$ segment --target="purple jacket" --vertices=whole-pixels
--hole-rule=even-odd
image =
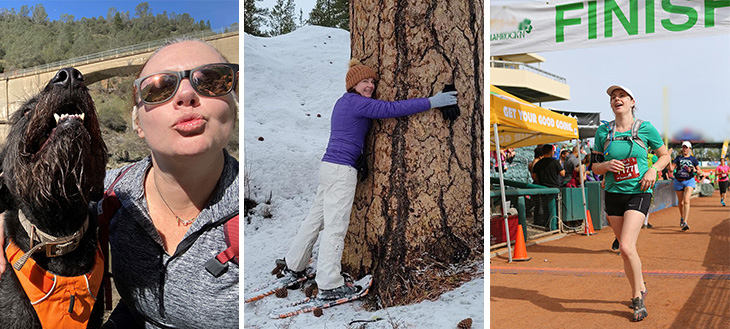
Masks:
[[[355,167],[355,161],[361,154],[365,138],[371,125],[371,119],[380,119],[406,116],[430,109],[430,101],[426,98],[421,98],[391,102],[368,98],[355,93],[347,92],[336,103],[332,112],[330,137],[327,149],[322,161]]]

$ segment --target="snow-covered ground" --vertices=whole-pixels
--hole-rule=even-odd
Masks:
[[[329,134],[331,111],[335,102],[344,92],[344,78],[348,67],[350,43],[349,32],[340,29],[306,26],[286,35],[270,38],[260,38],[244,34],[244,195],[258,202],[253,214],[244,221],[244,296],[274,278],[270,274],[275,259],[283,256],[315,196],[320,160],[325,150]],[[367,324],[364,328],[455,328],[462,319],[473,318],[473,328],[484,328],[484,280],[480,278],[467,283],[452,291],[445,293],[436,301],[425,301],[418,304],[383,309],[373,312],[364,310],[359,301],[324,310],[324,315],[318,318],[309,313],[286,319],[269,319],[268,314],[274,307],[305,297],[301,291],[291,291],[286,300],[270,296],[244,306],[244,328],[360,328],[359,324],[348,325],[353,320],[381,317],[382,321]]]

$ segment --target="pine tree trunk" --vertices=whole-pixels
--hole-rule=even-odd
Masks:
[[[370,175],[364,182],[359,183],[343,256],[343,269],[357,276],[373,273],[376,283],[374,290],[385,307],[438,296],[446,289],[472,278],[483,260],[484,245],[483,150],[484,111],[483,96],[483,0],[442,1],[400,0],[363,0],[350,2],[351,53],[353,57],[374,68],[379,76],[376,98],[389,101],[430,96],[442,90],[445,84],[454,83],[457,89],[461,115],[453,123],[443,119],[440,110],[434,109],[408,117],[375,121],[366,142]]]

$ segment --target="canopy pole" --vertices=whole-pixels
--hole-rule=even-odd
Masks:
[[[497,123],[493,123],[494,131],[494,135],[496,147],[497,159],[499,176],[501,197],[502,207],[502,215],[504,219],[505,224],[504,225],[506,240],[508,248],[509,262],[512,263],[512,258],[511,239],[509,233],[509,225],[506,206],[506,194],[504,185],[503,170],[502,165],[500,148],[498,131],[498,127]]]
[[[585,177],[586,169],[581,160],[581,164],[579,166],[579,172],[581,188],[581,192],[583,200],[584,216],[584,230],[588,236],[591,236],[589,227],[588,229],[587,213],[587,209],[585,189]],[[579,158],[582,154],[580,150],[582,150],[582,144],[579,145]]]

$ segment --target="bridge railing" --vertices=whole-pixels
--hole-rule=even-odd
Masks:
[[[238,26],[233,26],[214,30],[194,32],[179,36],[122,47],[60,61],[36,66],[4,73],[0,74],[0,80],[15,78],[38,73],[76,65],[80,63],[86,63],[98,60],[104,60],[111,57],[116,57],[133,53],[149,51],[157,48],[163,45],[170,40],[181,38],[196,38],[205,40],[214,37],[219,37],[228,33],[238,33]]]

